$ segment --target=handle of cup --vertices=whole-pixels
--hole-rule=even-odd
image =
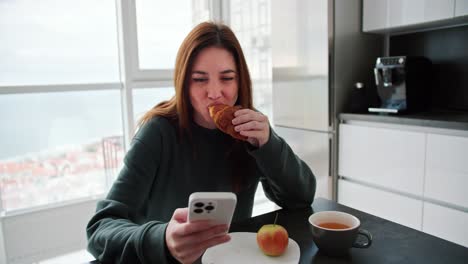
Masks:
[[[371,246],[372,242],[372,234],[368,231],[364,229],[359,229],[358,231],[358,235],[361,235],[367,238],[367,241],[365,242],[357,242],[357,241],[353,243],[353,247],[358,248],[367,248]]]

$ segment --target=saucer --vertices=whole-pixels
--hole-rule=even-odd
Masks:
[[[216,264],[220,263],[227,264],[236,264],[241,263],[246,264],[250,263],[267,264],[273,264],[277,263],[286,264],[295,264],[299,263],[300,255],[300,249],[297,243],[289,237],[288,247],[282,256],[271,257],[264,254],[258,247],[256,239],[256,233],[246,232],[235,232],[229,234],[232,238],[229,242],[212,247],[206,250],[206,251],[202,258],[202,264]]]

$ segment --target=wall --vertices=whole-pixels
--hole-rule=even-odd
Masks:
[[[390,56],[407,55],[424,56],[430,59],[433,64],[433,73],[427,76],[433,76],[433,87],[430,88],[430,105],[433,110],[455,110],[468,111],[468,25],[457,27],[433,30],[429,31],[400,35],[390,37]]]

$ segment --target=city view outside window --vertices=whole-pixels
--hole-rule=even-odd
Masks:
[[[54,1],[15,0],[11,1],[0,1],[0,58],[0,89],[7,88],[11,92],[0,95],[0,117],[2,121],[0,132],[0,210],[8,212],[104,194],[121,165],[124,152],[121,107],[117,28],[115,2],[110,0]],[[82,91],[66,92],[67,85],[78,86],[92,84],[93,88]],[[99,83],[111,83],[115,89],[99,90]],[[42,92],[49,87],[56,87],[56,92]],[[14,93],[17,86],[28,92]]]
[[[124,152],[122,137],[120,94],[118,90],[96,91],[0,95],[0,119],[3,123],[0,132],[0,186],[2,206],[4,210],[8,211],[49,204],[101,194],[107,191],[107,186],[114,178],[121,165]],[[13,124],[7,126],[3,124]]]

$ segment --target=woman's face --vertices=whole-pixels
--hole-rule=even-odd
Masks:
[[[208,128],[215,128],[215,125],[209,114],[208,107],[215,104],[224,104],[234,106],[238,96],[238,74],[233,56],[225,49],[217,47],[209,47],[202,50],[197,56],[194,61],[193,68],[191,69],[189,87],[190,100],[194,110],[194,121],[199,125]]]

